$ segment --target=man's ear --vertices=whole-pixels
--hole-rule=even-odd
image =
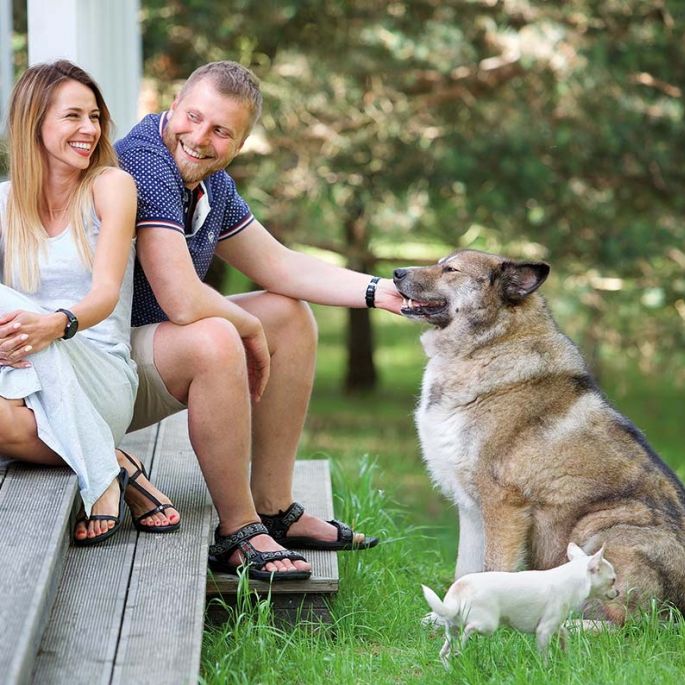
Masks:
[[[593,574],[598,572],[602,561],[604,553],[605,545],[601,545],[603,546],[594,554],[590,557],[590,561],[588,563],[588,570]]]
[[[521,302],[529,295],[540,287],[547,277],[550,271],[550,266],[543,262],[516,262],[504,261],[500,267],[500,280],[503,299],[507,302],[514,304]]]
[[[567,557],[569,561],[587,556],[583,550],[579,546],[573,542],[570,542],[567,547]]]

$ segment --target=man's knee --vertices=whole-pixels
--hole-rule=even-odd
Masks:
[[[307,302],[280,295],[273,295],[274,299],[273,306],[277,314],[274,321],[276,329],[282,332],[286,331],[295,336],[315,344],[318,336],[317,324],[310,306]]]
[[[240,335],[233,324],[221,317],[211,317],[183,326],[177,326],[160,331],[161,335],[155,339],[155,359],[161,350],[173,345],[175,350],[176,363],[198,371],[202,368],[230,366],[237,369],[245,367],[245,351]]]

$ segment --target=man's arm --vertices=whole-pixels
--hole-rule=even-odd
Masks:
[[[362,308],[366,306],[365,295],[371,276],[339,267],[306,254],[289,249],[277,241],[257,220],[253,220],[249,227],[234,237],[220,241],[216,251],[219,257],[246,275],[262,287],[272,292],[318,304]],[[375,306],[398,314],[402,305],[402,299],[391,281],[383,278],[378,285],[375,298]]]
[[[268,380],[270,359],[265,335],[259,319],[250,314],[201,281],[196,272],[189,253],[184,235],[177,231],[164,228],[146,228],[138,231],[137,256],[157,300],[171,322],[180,325],[186,325],[204,318],[213,317],[222,317],[234,325],[244,343],[251,373],[251,390],[254,398],[258,400],[265,388]]]

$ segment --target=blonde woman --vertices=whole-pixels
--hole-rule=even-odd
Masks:
[[[30,67],[18,81],[12,93],[9,118],[10,182],[0,184],[0,452],[11,458],[40,464],[69,466],[77,473],[83,506],[74,535],[75,544],[92,545],[109,538],[121,525],[124,501],[129,502],[137,529],[153,532],[168,532],[178,527],[180,518],[167,499],[147,482],[144,471],[136,460],[115,448],[130,423],[138,381],[129,346],[136,203],[135,185],[130,176],[118,168],[109,138],[110,116],[98,87],[82,69],[64,60]]]

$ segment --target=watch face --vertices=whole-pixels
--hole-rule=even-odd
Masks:
[[[73,337],[78,330],[78,321],[75,315],[71,312],[67,310],[63,309],[57,310],[65,314],[67,318],[67,323],[63,337],[63,339],[69,339]]]

